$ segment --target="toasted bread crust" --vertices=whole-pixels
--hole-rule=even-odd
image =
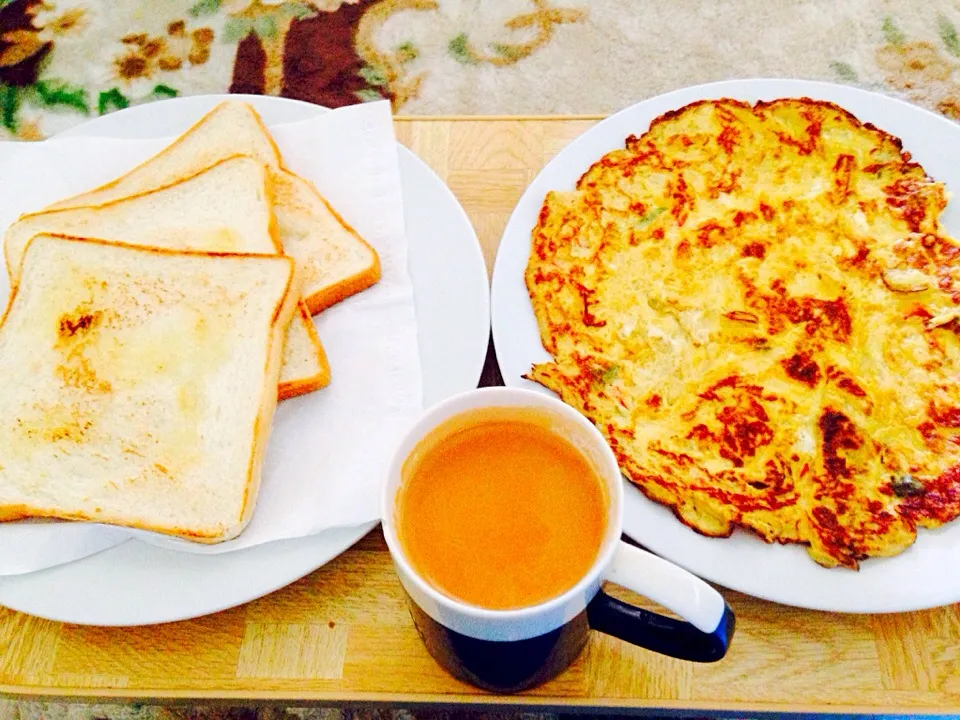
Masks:
[[[299,312],[304,319],[308,334],[316,350],[320,369],[316,374],[291,381],[280,383],[278,387],[278,400],[281,401],[327,387],[331,379],[331,372],[325,351],[322,345],[318,334],[305,304],[301,301],[299,308]]]
[[[281,155],[278,147],[259,114],[249,103],[235,100],[225,100],[213,107],[197,121],[181,134],[169,145],[159,152],[162,154],[183,143],[188,137],[205,123],[207,119],[228,103],[239,103],[251,114],[264,133],[276,156],[277,164],[281,165]],[[49,206],[46,210],[56,210],[82,206],[99,207],[99,205],[81,202],[86,196],[92,196],[98,193],[112,189],[153,160],[155,156],[152,156],[115,179],[88,191],[71,196]]]
[[[55,513],[42,510],[34,510],[24,505],[14,505],[10,506],[0,506],[0,522],[12,522],[33,519],[42,519],[100,523],[112,525],[177,537],[202,544],[216,544],[231,539],[240,534],[231,531],[229,535],[192,531],[185,528],[156,526],[149,523],[139,523],[121,518],[113,518],[108,515],[95,515],[81,512],[73,513]]]
[[[298,310],[316,354],[319,371],[311,376],[306,376],[278,384],[278,402],[321,389],[329,384],[331,377],[330,366],[324,349],[312,320],[310,311],[305,299],[301,297]],[[269,233],[278,254],[284,255],[275,210],[273,176],[272,172],[266,172],[266,190],[268,194],[271,211]],[[258,114],[253,110],[254,116],[275,149],[279,157],[279,151]],[[296,271],[299,277],[299,268],[295,263]]]
[[[272,426],[272,418],[278,402],[279,392],[264,391],[262,395],[260,411],[255,418],[253,430],[254,444],[248,468],[248,482],[245,488],[240,521],[237,527],[232,529],[229,534],[215,541],[226,541],[241,534],[252,518],[262,478],[262,468]],[[286,291],[277,305],[273,316],[274,320],[273,330],[270,336],[270,345],[264,377],[271,378],[279,385],[279,377],[281,369],[286,330],[300,304],[299,298],[300,294],[297,280],[296,263],[289,256],[281,255],[290,267]]]
[[[315,315],[339,302],[376,284],[381,278],[381,266],[378,253],[356,232],[324,198],[310,181],[300,178],[316,195],[335,218],[353,237],[370,251],[372,260],[371,265],[362,271],[342,280],[319,291],[304,297],[304,301],[311,314]]]
[[[332,286],[316,293],[305,299],[306,304],[311,315],[315,315],[360,292],[376,284],[381,279],[381,269],[378,259],[371,267]]]

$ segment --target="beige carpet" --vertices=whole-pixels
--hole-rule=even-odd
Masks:
[[[402,114],[606,114],[654,94],[691,84],[740,77],[798,77],[850,83],[907,98],[960,120],[960,3],[947,0],[589,0],[129,0],[0,0],[0,138],[40,139],[102,113],[176,95],[234,91],[282,95],[334,106],[389,97]],[[0,700],[0,720],[116,719],[139,720],[220,718],[254,720],[258,713],[241,709],[161,708],[120,705],[89,706]],[[265,720],[413,717],[408,713],[268,710],[258,712]],[[416,713],[416,717],[447,718],[448,713]]]

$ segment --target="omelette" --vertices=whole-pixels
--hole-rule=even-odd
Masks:
[[[868,557],[897,555],[913,544],[919,528],[935,528],[960,515],[960,246],[939,223],[948,199],[943,184],[930,178],[895,138],[832,104],[800,98],[750,104],[727,99],[694,103],[656,119],[647,132],[601,158],[579,179],[575,190],[547,194],[535,227],[525,278],[549,362],[534,365],[527,377],[554,391],[594,422],[614,450],[625,476],[649,498],[670,507],[681,521],[704,535],[725,537],[741,526],[769,542],[803,544],[820,566],[856,568]]]

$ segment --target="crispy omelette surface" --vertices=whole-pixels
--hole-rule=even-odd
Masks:
[[[938,527],[960,513],[960,244],[944,232],[938,218],[946,206],[945,189],[903,152],[899,141],[828,103],[791,99],[751,105],[729,100],[699,102],[655,120],[648,132],[602,158],[582,176],[575,191],[548,193],[535,228],[526,279],[545,347],[554,361],[535,365],[529,375],[590,418],[606,435],[627,477],[651,499],[669,506],[684,523],[707,536],[728,536],[739,525],[774,543],[804,543],[820,565],[855,567],[866,557],[897,555],[914,542],[918,527]]]

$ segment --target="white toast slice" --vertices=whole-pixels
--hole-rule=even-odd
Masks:
[[[0,370],[5,382],[0,398],[0,521],[39,517],[85,520],[144,529],[207,543],[226,541],[240,534],[251,518],[259,489],[261,468],[276,403],[284,333],[299,304],[294,262],[287,256],[191,253],[42,235],[31,240],[24,254],[21,279],[0,326]]]
[[[169,186],[135,196],[124,197],[96,207],[80,207],[25,215],[9,228],[4,239],[4,251],[12,286],[17,285],[22,250],[33,236],[43,233],[95,238],[138,245],[183,250],[269,254],[281,253],[274,234],[270,187],[264,165],[253,158],[238,156],[223,161],[195,176]],[[281,400],[324,387],[330,382],[330,368],[307,309],[301,309],[288,331],[278,392]]]
[[[313,315],[329,306],[378,282],[382,273],[378,255],[326,202],[311,183],[285,169],[278,149],[258,114],[248,103],[230,99],[218,105],[167,148],[119,178],[94,190],[60,201],[47,209],[59,209],[82,206],[95,206],[169,185],[197,173],[231,156],[242,154],[258,159],[269,167],[276,190],[275,207],[278,235],[283,251],[295,259],[304,275],[304,301]]]

